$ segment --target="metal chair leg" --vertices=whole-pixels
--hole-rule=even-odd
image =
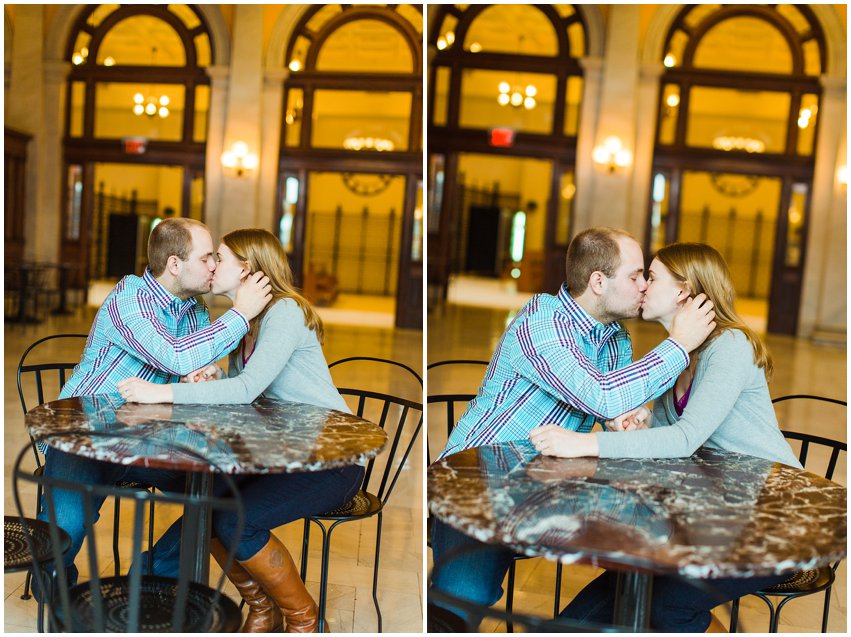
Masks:
[[[115,575],[116,577],[120,576],[120,559],[118,541],[119,537],[120,519],[120,499],[115,497],[114,512],[113,541],[112,545],[113,549],[113,555],[115,567]]]
[[[554,605],[553,618],[557,619],[560,612],[560,596],[562,577],[562,566],[561,562],[557,562],[556,567],[555,592],[554,593]]]
[[[327,583],[328,566],[330,551],[330,534],[334,527],[339,522],[335,522],[327,531],[322,523],[318,523],[322,534],[322,547],[321,562],[320,585],[319,614],[319,632],[323,633],[326,632],[326,621],[325,617],[327,598]]]
[[[301,563],[301,568],[300,573],[302,581],[306,583],[308,560],[309,539],[310,523],[310,518],[304,518],[304,527],[302,544]]]
[[[740,598],[736,598],[732,603],[731,612],[730,610],[731,617],[729,631],[731,633],[735,633],[737,628],[738,620],[738,614],[739,610]]]
[[[516,560],[512,560],[512,561],[508,571],[508,578],[506,596],[506,612],[510,614],[513,609],[513,598],[515,578],[515,574]],[[507,632],[512,633],[514,632],[513,622],[507,620],[506,625]]]
[[[828,621],[830,605],[830,598],[832,589],[832,585],[826,589],[822,624],[822,633],[827,633]]]
[[[377,527],[376,546],[374,564],[373,591],[373,599],[376,610],[377,616],[378,633],[382,633],[382,617],[378,601],[377,594],[378,570],[379,565],[380,547],[382,524],[382,514],[380,511],[377,515]]]

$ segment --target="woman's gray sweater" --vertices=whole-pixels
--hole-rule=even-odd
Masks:
[[[756,367],[752,345],[742,331],[726,330],[712,342],[700,355],[688,401],[681,417],[677,416],[674,407],[674,389],[670,389],[655,401],[650,429],[622,432],[596,432],[600,457],[655,458],[688,457],[703,445],[710,447],[754,456],[800,468],[800,464],[779,429],[763,369]]]
[[[351,413],[349,408],[332,381],[321,346],[314,331],[307,328],[303,311],[294,300],[286,298],[278,301],[271,306],[262,320],[254,350],[244,367],[240,348],[229,354],[228,379],[198,383],[181,383],[173,385],[173,403],[232,404],[248,404],[261,395],[278,400],[300,402]]]

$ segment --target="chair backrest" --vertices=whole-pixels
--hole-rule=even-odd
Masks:
[[[348,376],[343,382],[336,382],[340,395],[353,397],[357,399],[352,411],[358,416],[376,423],[387,432],[389,439],[388,448],[367,464],[362,489],[374,494],[382,503],[386,503],[417,440],[422,427],[423,419],[422,391],[423,385],[421,376],[409,366],[395,361],[373,357],[356,356],[339,360],[329,364],[329,369],[333,369],[335,376]],[[393,391],[400,391],[405,383],[419,393],[416,399],[406,398],[382,391],[375,391],[362,386],[370,384],[393,387]],[[344,383],[361,387],[340,386]],[[376,490],[374,480],[380,480]]]
[[[449,386],[456,387],[460,384],[472,389],[474,377],[480,386],[484,370],[487,366],[489,361],[460,359],[440,361],[427,365],[427,373],[429,392],[427,403],[431,406],[428,411],[427,444],[427,463],[431,465],[432,444],[436,445],[435,452],[442,450],[446,440],[443,436],[435,437],[433,433],[445,431],[447,438],[470,401],[477,395],[478,384],[472,392],[445,392],[442,387]],[[443,382],[438,381],[433,370],[441,367]],[[481,370],[481,377],[477,372]]]
[[[30,395],[29,406],[37,406],[57,397],[74,367],[80,362],[80,356],[87,338],[86,334],[59,334],[45,337],[34,342],[24,351],[17,368],[17,387],[23,413],[27,413],[29,409],[26,394]],[[35,382],[35,404],[30,390],[25,392],[24,382],[31,376]],[[47,400],[45,400],[45,387],[49,385]],[[69,348],[73,348],[75,354],[68,354]]]
[[[29,446],[24,447],[18,455],[13,468],[13,494],[18,514],[24,527],[31,555],[37,554],[28,534],[21,501],[21,482],[41,486],[49,525],[53,560],[44,564],[33,558],[33,585],[49,591],[53,564],[62,564],[60,527],[57,523],[55,492],[60,491],[78,494],[84,515],[87,560],[77,559],[82,571],[87,567],[89,581],[70,588],[65,576],[55,577],[53,602],[48,606],[53,627],[62,632],[139,632],[152,623],[162,632],[208,632],[214,622],[220,624],[224,621],[231,632],[239,629],[240,617],[236,604],[222,594],[226,571],[230,568],[244,524],[244,506],[234,480],[207,458],[190,448],[152,437],[135,436],[126,432],[102,431],[87,431],[77,434],[87,439],[99,438],[109,443],[132,447],[132,453],[144,456],[180,455],[198,464],[199,470],[211,468],[216,471],[226,488],[226,496],[206,497],[126,487],[110,484],[85,484],[75,481],[73,476],[58,478],[32,473],[20,466]],[[136,564],[125,577],[101,577],[102,570],[101,556],[112,556],[112,546],[102,548],[94,528],[98,516],[96,499],[109,497],[122,501],[122,510],[132,513],[132,554],[137,560],[142,553],[146,506],[155,505],[159,516],[168,516],[171,507],[179,507],[182,513],[185,537],[197,536],[199,520],[209,511],[235,513],[237,518],[235,538],[228,550],[228,558],[223,572],[213,590],[192,581],[194,570],[189,556],[194,547],[185,545],[181,553],[178,578],[170,578],[143,574],[141,564]],[[127,613],[114,612],[110,607],[109,600],[127,589]],[[174,605],[164,604],[155,592],[166,588],[174,598]],[[39,439],[48,442],[57,438],[67,439],[74,436],[74,432],[62,432]]]
[[[833,479],[839,459],[847,454],[847,443],[825,437],[803,432],[780,429],[787,440],[795,440],[801,442],[796,454],[799,460],[807,471],[819,473],[829,480]],[[847,408],[847,403],[842,400],[813,395],[794,394],[773,398],[772,403],[776,404],[791,401],[816,401],[807,404],[815,404],[820,403],[837,405]],[[837,420],[841,425],[841,431],[845,431],[845,414],[842,418]]]

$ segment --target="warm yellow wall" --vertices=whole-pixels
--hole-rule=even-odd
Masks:
[[[108,164],[96,163],[94,180],[96,191],[100,191],[100,183],[104,182],[106,194],[129,198],[134,189],[137,193],[137,200],[158,200],[158,214],[161,214],[166,207],[171,207],[181,215],[182,168],[170,166],[132,166],[125,164]]]

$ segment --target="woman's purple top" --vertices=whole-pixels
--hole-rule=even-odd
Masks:
[[[693,382],[693,377],[688,387],[683,395],[679,398],[674,400],[674,405],[677,416],[682,416],[685,408],[688,402],[689,397]]]

